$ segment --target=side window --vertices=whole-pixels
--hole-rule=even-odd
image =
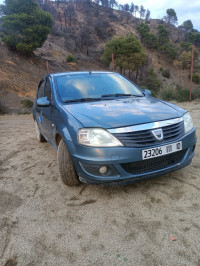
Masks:
[[[44,95],[45,94],[44,96],[47,97],[47,98],[50,102],[51,98],[51,87],[49,78],[47,78],[46,80],[45,91]]]
[[[43,90],[45,83],[45,81],[42,81],[39,85],[38,89],[37,98],[38,99],[43,97]]]

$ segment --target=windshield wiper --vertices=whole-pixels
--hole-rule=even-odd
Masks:
[[[117,93],[115,94],[108,94],[100,96],[103,98],[106,97],[119,97],[124,96],[128,97],[132,96],[137,97],[144,97],[139,95],[129,94]]]
[[[101,98],[81,98],[79,99],[75,99],[63,101],[66,103],[75,102],[81,102],[92,101],[101,100]]]
[[[85,98],[73,99],[64,101],[65,103],[78,102],[96,101],[101,101],[103,97],[104,98],[117,97],[125,96],[126,97],[134,96],[135,97],[143,97],[139,95],[129,94],[115,93],[117,94],[110,94],[102,95],[101,98]],[[106,100],[110,100],[108,99],[103,99]]]

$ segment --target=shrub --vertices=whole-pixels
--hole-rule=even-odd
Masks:
[[[75,59],[72,54],[68,54],[66,57],[66,61],[69,63],[70,62],[74,62],[75,60]]]
[[[17,50],[22,52],[23,53],[29,54],[30,53],[34,50],[33,49],[32,45],[20,42],[20,43],[17,44],[16,47]]]
[[[160,90],[159,95],[160,98],[164,100],[171,101],[169,100],[174,100],[176,99],[176,95],[174,87],[170,85],[167,86],[167,87],[162,90]]]
[[[191,47],[191,43],[190,42],[186,42],[182,41],[180,42],[180,46],[183,50],[188,51],[189,51]]]
[[[189,99],[190,94],[190,90],[185,88],[179,88],[177,89],[176,90],[176,96],[175,98],[177,102],[181,102],[188,101]]]
[[[172,60],[176,59],[178,53],[178,49],[177,48],[173,43],[169,42],[166,43],[160,46],[160,50],[162,51],[164,55],[168,57],[168,59]]]
[[[162,70],[162,76],[166,78],[170,78],[170,73],[169,69],[164,70],[166,69]]]
[[[194,73],[192,76],[192,81],[196,83],[196,84],[200,84],[200,74],[198,73]]]
[[[27,99],[23,100],[22,99],[20,103],[22,104],[23,108],[27,108],[28,109],[33,107],[33,102],[31,100]]]
[[[155,73],[153,68],[150,68],[148,72],[147,78],[145,84],[149,90],[151,90],[153,96],[156,96],[160,89],[160,83],[157,77],[156,73]]]
[[[138,27],[137,25],[137,30],[139,33],[141,37],[142,42],[146,44],[148,46],[146,47],[157,49],[158,47],[158,40],[157,36],[151,33],[150,32],[150,27],[145,23],[141,23]]]
[[[196,88],[192,90],[192,100],[195,99],[200,99],[200,87],[198,88]]]
[[[190,90],[186,88],[183,88],[177,85],[176,92],[177,93],[176,96],[176,101],[180,102],[187,101],[189,100],[190,94]],[[194,88],[196,89],[192,89],[191,98],[192,100],[196,99],[200,99],[200,88]]]
[[[178,85],[174,86],[172,85],[168,85],[168,86],[164,88],[164,89],[160,91],[158,97],[164,100],[170,101],[171,100],[175,100],[178,102],[180,102],[189,101],[190,91],[190,90],[186,88],[182,88],[182,87]],[[196,88],[192,90],[192,94],[191,96],[192,100],[196,99],[200,99],[200,88]]]

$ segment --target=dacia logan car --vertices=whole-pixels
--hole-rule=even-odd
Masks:
[[[71,72],[65,73],[48,74],[42,78],[39,84],[34,104],[33,113],[38,141],[48,141],[57,152],[59,172],[63,182],[69,186],[77,185],[81,182],[93,184],[126,184],[165,174],[182,168],[190,164],[194,155],[196,139],[195,129],[189,112],[177,106],[152,97],[150,91],[141,89],[133,83],[118,73],[108,72]]]

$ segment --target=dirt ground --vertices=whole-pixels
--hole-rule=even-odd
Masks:
[[[158,178],[127,186],[115,187],[104,187],[81,184],[79,187],[69,188],[62,184],[58,174],[56,158],[56,153],[48,143],[38,143],[35,136],[35,129],[31,115],[17,116],[0,116],[1,169],[0,176],[0,265],[27,265],[31,266],[38,265],[163,265],[200,265],[200,131],[199,123],[200,115],[200,102],[190,103],[184,103],[180,105],[190,111],[197,129],[198,142],[196,148],[196,155],[191,165],[184,169]]]

